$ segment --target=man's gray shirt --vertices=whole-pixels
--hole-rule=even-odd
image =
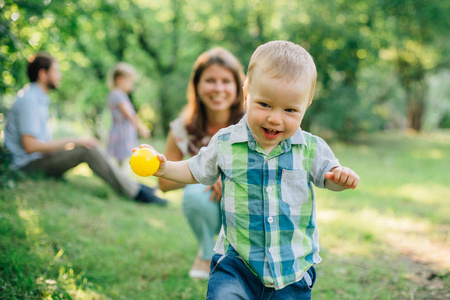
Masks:
[[[27,135],[34,136],[38,141],[45,142],[49,142],[53,139],[50,127],[49,106],[49,100],[48,96],[37,83],[31,83],[20,90],[14,103],[7,116],[5,132],[5,146],[12,154],[12,168],[18,169],[26,165],[32,161],[42,157],[42,153],[36,152],[29,154],[26,152],[22,144],[22,135]]]

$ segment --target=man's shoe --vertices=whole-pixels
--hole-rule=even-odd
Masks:
[[[145,185],[141,185],[141,187],[137,195],[134,199],[137,202],[160,205],[161,206],[166,206],[168,205],[168,201],[159,197],[155,195],[155,190]]]

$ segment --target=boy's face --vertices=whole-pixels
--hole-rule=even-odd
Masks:
[[[266,73],[255,69],[251,84],[244,93],[245,97],[244,104],[247,110],[247,121],[256,141],[269,153],[282,141],[293,136],[300,126],[306,110],[310,103],[310,91],[311,83],[300,80],[294,83],[287,83],[281,79],[272,78]]]

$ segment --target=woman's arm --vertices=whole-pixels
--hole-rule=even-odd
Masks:
[[[170,131],[167,139],[166,150],[164,154],[168,161],[180,161],[183,159],[183,155],[181,151],[176,144],[175,140],[173,136],[172,131]],[[159,180],[159,188],[164,192],[181,188],[185,186],[185,184],[180,183],[168,180],[160,177]]]

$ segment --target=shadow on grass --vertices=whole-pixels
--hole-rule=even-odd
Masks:
[[[49,237],[40,224],[40,212],[30,207],[26,198],[22,196],[9,197],[4,192],[0,199],[0,250],[0,299],[43,299],[49,297],[53,299],[107,299],[90,289],[91,284],[79,274],[75,274],[72,268],[65,266],[59,260],[64,251],[49,241]],[[33,178],[32,182],[37,183],[42,179]]]
[[[76,294],[79,299],[125,298],[130,299],[203,299],[206,291],[206,281],[196,282],[186,276],[197,251],[195,241],[182,215],[179,200],[181,193],[170,194],[178,199],[165,208],[140,204],[119,196],[96,176],[81,176],[71,173],[67,181],[47,179],[31,180],[27,179],[18,183],[14,190],[7,190],[2,198],[0,209],[8,219],[18,224],[12,227],[21,226],[24,233],[18,239],[23,243],[15,246],[12,237],[4,236],[0,245],[12,248],[5,255],[11,258],[16,248],[24,253],[18,256],[24,263],[16,268],[28,278],[33,285],[17,292],[17,299],[25,299],[24,292],[31,291],[43,299],[45,294],[55,298],[69,299]],[[31,260],[34,266],[30,270],[25,267]],[[10,272],[9,278],[17,278],[18,274]]]
[[[0,299],[31,299],[36,298],[43,293],[35,281],[39,275],[36,272],[38,263],[40,259],[38,255],[31,253],[31,245],[27,238],[26,228],[18,214],[18,208],[13,199],[6,199],[3,195],[1,198],[2,213],[0,215],[0,257]]]
[[[318,278],[313,293],[313,299],[359,299],[363,300],[382,299],[431,299],[440,300],[449,299],[450,292],[448,288],[450,281],[449,274],[439,274],[423,265],[411,260],[406,256],[393,255],[385,253],[380,253],[374,256],[358,255],[335,255],[324,249],[321,254],[325,260],[316,267]]]

